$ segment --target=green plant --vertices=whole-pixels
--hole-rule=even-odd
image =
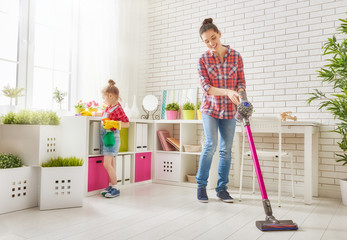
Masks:
[[[186,102],[183,106],[183,108],[181,109],[186,110],[195,110],[194,104],[189,102]]]
[[[60,119],[55,112],[51,111],[39,111],[35,112],[28,110],[22,110],[17,113],[15,113],[11,112],[6,115],[2,117],[2,123],[7,124],[19,124],[38,125],[59,125],[60,121]]]
[[[10,85],[8,85],[4,87],[2,91],[5,96],[10,98],[10,105],[12,105],[12,101],[13,97],[15,99],[21,96],[25,96],[24,95],[22,92],[24,91],[24,88],[11,88]]]
[[[179,105],[176,103],[169,103],[171,104],[167,104],[165,108],[166,111],[178,111],[179,109]]]
[[[65,92],[58,90],[57,86],[55,90],[53,93],[53,99],[59,104],[60,108],[60,110],[62,109],[61,105],[64,99],[67,95],[67,92]]]
[[[58,156],[60,157],[51,158],[45,162],[41,163],[41,166],[44,167],[65,167],[78,166],[82,166],[83,164],[83,160],[82,158],[78,158],[74,156],[70,157],[65,157],[65,158]]]
[[[10,154],[0,153],[0,167],[1,169],[8,168],[13,168],[22,167],[23,165],[21,159],[19,157],[12,154]]]
[[[314,89],[314,93],[310,93],[311,97],[307,101],[308,105],[314,100],[318,99],[322,100],[319,104],[319,109],[326,108],[334,117],[334,119],[338,119],[339,123],[336,124],[336,128],[332,131],[340,134],[341,140],[338,144],[343,153],[344,154],[336,154],[339,158],[335,161],[343,163],[343,165],[347,165],[347,153],[346,155],[347,147],[347,41],[346,36],[341,42],[336,39],[335,34],[332,38],[328,38],[328,40],[323,47],[324,51],[323,56],[328,55],[332,57],[326,60],[330,63],[325,65],[317,72],[319,73],[318,77],[321,78],[324,83],[332,84],[332,87],[335,93],[333,94],[327,94],[317,89]],[[336,29],[342,34],[347,34],[347,19],[338,19],[342,22],[340,27]]]
[[[201,101],[198,101],[196,105],[196,109],[199,110],[201,106]]]

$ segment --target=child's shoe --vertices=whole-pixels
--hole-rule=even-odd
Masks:
[[[112,198],[116,197],[120,195],[120,191],[118,189],[112,188],[110,191],[105,194],[105,197],[108,198]]]
[[[105,196],[106,194],[107,193],[112,190],[112,186],[110,186],[106,188],[102,191],[101,190],[101,195]]]

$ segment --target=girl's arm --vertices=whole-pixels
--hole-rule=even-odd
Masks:
[[[121,122],[121,128],[129,128],[129,122]]]

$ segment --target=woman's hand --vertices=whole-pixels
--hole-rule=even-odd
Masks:
[[[229,90],[228,88],[227,93],[227,95],[230,99],[235,105],[239,105],[240,102],[239,99],[240,96],[239,93],[233,90]]]

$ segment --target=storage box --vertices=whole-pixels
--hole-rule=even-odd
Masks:
[[[184,147],[184,151],[187,152],[201,152],[202,148],[201,149],[201,145],[190,145],[186,144],[188,145],[183,145]]]
[[[101,157],[90,157],[88,160],[88,192],[97,190],[107,188],[109,184],[109,179],[108,174],[106,170],[103,165],[103,160],[104,160],[103,156],[99,156]]]
[[[120,145],[119,152],[127,152],[128,150],[128,128],[122,128],[120,131],[120,141],[121,141]]]
[[[171,181],[175,181],[179,182],[180,180],[181,172],[180,168],[181,168],[180,154],[164,153],[157,153],[156,156],[156,178],[158,179]]]
[[[146,152],[144,153],[136,153],[135,156],[135,182],[145,181],[146,180],[150,180],[151,178],[151,152]]]
[[[38,206],[38,173],[39,167],[19,167],[21,168],[0,169],[0,214],[24,209]]]
[[[75,167],[41,167],[40,194],[39,202],[40,210],[54,209],[61,208],[78,207],[82,206],[83,202],[83,189],[84,185],[83,166],[77,166]]]
[[[41,163],[52,157],[56,157],[60,155],[60,141],[59,126],[41,125],[26,125],[4,124],[0,124],[1,131],[0,146],[0,152],[9,153],[19,156],[22,160],[23,164],[29,166],[40,166]]]

